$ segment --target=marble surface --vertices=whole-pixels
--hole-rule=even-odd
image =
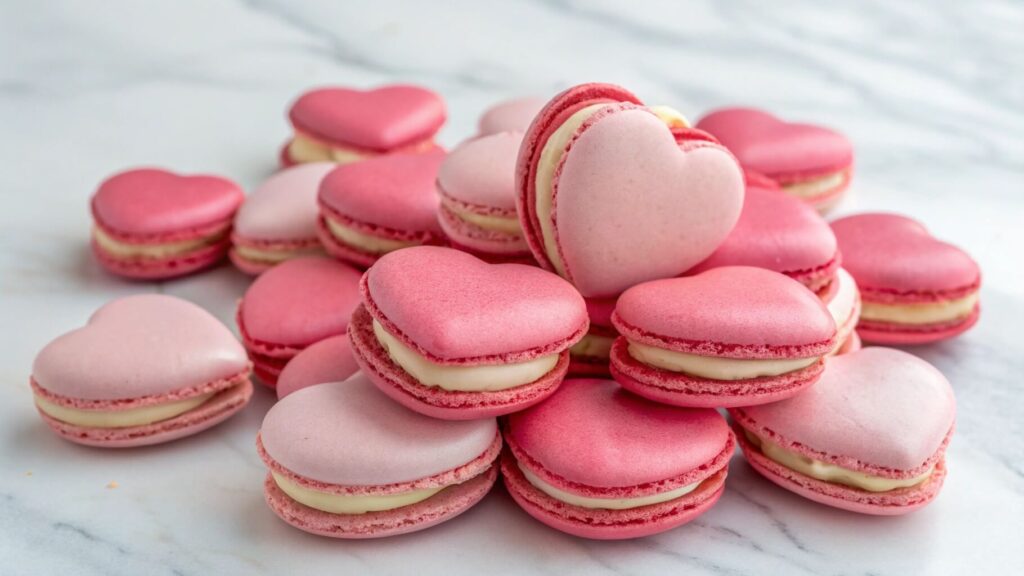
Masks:
[[[1024,572],[1024,387],[1024,346],[1015,329],[1024,316],[1024,225],[1024,7],[1011,1],[921,3],[633,2],[474,2],[204,1],[171,2],[0,2],[0,159],[0,229],[0,310],[6,328],[0,349],[0,572],[7,574],[269,574],[328,571],[347,574],[656,574],[943,574]],[[753,103],[791,117],[832,124],[852,136],[858,157],[853,195],[838,212],[879,209],[909,212],[974,254],[984,267],[983,316],[976,329],[955,341],[915,350],[947,373],[959,398],[959,428],[948,455],[950,474],[942,497],[926,510],[901,518],[864,517],[820,507],[774,487],[736,458],[725,495],[715,508],[688,526],[654,538],[615,543],[582,541],[547,529],[520,512],[501,489],[462,518],[426,532],[385,541],[339,542],[305,535],[279,522],[261,501],[263,468],[254,450],[254,434],[272,396],[262,391],[247,412],[208,434],[148,450],[103,451],[73,446],[48,433],[33,410],[27,379],[34,355],[49,339],[82,323],[96,307],[116,296],[149,291],[170,293],[205,305],[227,323],[248,280],[228,267],[164,284],[125,283],[102,273],[88,256],[88,197],[103,176],[129,165],[158,164],[181,170],[221,172],[251,189],[273,170],[278,147],[287,136],[284,107],[303,88],[324,82],[368,86],[396,80],[424,83],[444,94],[452,113],[441,139],[450,146],[472,132],[477,114],[498,98],[527,93],[548,94],[575,82],[600,80],[623,83],[651,103],[668,102],[694,117],[717,104]]]

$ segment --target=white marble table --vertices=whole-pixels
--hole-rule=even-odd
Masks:
[[[1024,9],[1011,1],[915,6],[880,3],[669,3],[620,9],[622,2],[437,3],[320,1],[301,6],[285,2],[5,2],[0,5],[0,151],[0,307],[4,328],[0,356],[0,574],[276,574],[321,571],[344,574],[683,574],[1024,574],[1024,385],[1024,350],[1018,328],[1024,317],[1024,135]],[[601,80],[622,83],[652,103],[669,102],[694,117],[712,106],[751,102],[790,116],[834,125],[852,136],[859,154],[853,196],[840,210],[882,209],[910,212],[975,255],[984,267],[983,314],[979,327],[956,341],[917,350],[947,373],[958,394],[959,426],[948,456],[950,476],[936,504],[907,518],[871,518],[830,510],[775,488],[736,458],[721,503],[697,521],[667,534],[631,542],[587,542],[549,530],[519,511],[500,488],[459,520],[419,534],[384,541],[342,542],[308,536],[279,522],[261,501],[263,468],[254,450],[254,433],[272,398],[263,392],[243,415],[209,433],[159,448],[118,452],[79,448],[48,434],[33,410],[27,379],[35,352],[52,337],[82,323],[94,308],[116,296],[157,290],[197,301],[230,324],[234,303],[248,281],[229,268],[165,284],[125,283],[100,272],[87,254],[89,194],[106,173],[141,163],[225,174],[252,188],[274,168],[277,148],[287,136],[284,107],[302,88],[323,82],[368,86],[398,79],[426,84],[444,93],[453,116],[441,137],[449,145],[472,132],[476,116],[491,101],[523,93],[549,93],[575,82]]]

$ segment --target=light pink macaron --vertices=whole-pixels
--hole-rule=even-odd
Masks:
[[[472,253],[486,260],[495,262],[510,261],[529,263],[534,261],[521,229],[516,210],[514,178],[516,162],[523,133],[515,132],[501,132],[467,141],[451,151],[440,167],[437,176],[437,188],[441,201],[438,216],[441,227],[450,239],[453,246]]]
[[[745,457],[754,469],[776,484],[813,501],[856,512],[879,515],[899,515],[918,509],[936,499],[946,475],[945,451],[954,429],[955,401],[951,386],[943,375],[926,361],[896,349],[873,347],[829,359],[827,369],[817,384],[798,396],[776,403],[730,410]]]
[[[273,175],[251,194],[247,198],[235,217],[230,258],[239,269],[249,274],[259,274],[284,261],[292,258],[324,253],[316,232],[318,211],[316,198],[321,180],[336,166],[332,162],[319,162],[288,168]]]
[[[428,153],[418,154],[392,154],[357,163],[340,166],[325,177],[318,193],[320,212],[318,232],[323,245],[332,256],[363,267],[371,266],[382,254],[410,246],[442,244],[446,241],[437,218],[439,200],[435,185],[438,170],[445,158],[445,152],[439,149]]]
[[[115,174],[103,182],[91,199],[91,209],[94,222],[91,244],[93,253],[99,263],[111,273],[134,279],[165,279],[184,275],[212,266],[221,260],[228,251],[233,216],[243,201],[244,194],[236,184],[224,178],[205,175],[181,175],[158,168],[139,168]]]
[[[329,337],[344,334],[353,310],[359,303],[359,286],[360,272],[345,264],[325,257],[313,256],[293,259],[274,267],[255,280],[245,293],[239,304],[236,320],[242,337],[242,341],[254,364],[254,371],[263,383],[273,389],[283,368],[294,356],[307,347]]]
[[[442,419],[469,419],[491,417],[523,409],[551,395],[563,379],[569,365],[569,348],[586,333],[588,322],[584,300],[564,279],[535,267],[517,264],[489,264],[465,252],[439,247],[417,247],[393,252],[381,258],[364,276],[361,285],[363,304],[354,314],[348,330],[360,368],[390,397],[415,411]]]
[[[275,404],[266,415],[257,440],[258,452],[270,470],[265,482],[265,498],[271,509],[285,522],[309,533],[338,538],[372,538],[390,536],[421,530],[453,518],[479,502],[495,483],[502,442],[494,418],[460,422],[438,420],[410,411],[387,398],[362,374],[345,382],[320,384],[297,391]]]
[[[131,447],[161,443],[197,433],[221,422],[245,407],[251,397],[250,366],[242,346],[226,327],[206,311],[189,302],[165,295],[147,294],[121,298],[104,305],[93,314],[86,325],[58,337],[39,352],[35,360],[30,381],[37,409],[45,422],[60,436],[75,443],[101,447]]]
[[[656,534],[689,522],[712,507],[723,493],[728,464],[734,452],[735,441],[723,417],[712,409],[688,409],[658,404],[626,392],[610,380],[568,379],[550,399],[525,411],[509,416],[504,434],[509,448],[501,463],[504,482],[516,502],[533,517],[554,528],[581,537],[600,539],[626,539]]]
[[[546,103],[548,99],[535,96],[526,96],[502,101],[490,107],[482,114],[478,122],[478,135],[483,136],[510,131],[524,132]]]
[[[681,406],[722,407],[755,405],[791,397],[816,382],[824,368],[824,357],[835,348],[837,328],[832,316],[817,295],[793,279],[779,273],[752,267],[721,267],[689,277],[653,281],[630,288],[618,299],[612,320],[621,335],[614,343],[611,353],[611,372],[625,388],[650,399]]]
[[[835,279],[821,296],[833,318],[837,327],[836,346],[832,354],[843,354],[856,351],[861,348],[861,341],[855,330],[859,320],[862,305],[860,293],[855,280],[845,269],[840,268],[837,272]]]
[[[281,372],[276,384],[276,392],[279,399],[303,388],[322,383],[344,381],[359,370],[347,336],[343,334],[322,340],[305,348],[289,360]]]

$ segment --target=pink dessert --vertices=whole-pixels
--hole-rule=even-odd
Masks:
[[[343,163],[353,162],[392,152],[425,152],[435,149],[434,136],[447,119],[444,102],[438,94],[418,86],[392,85],[366,91],[337,87],[318,88],[305,93],[293,104],[289,112],[289,119],[294,129],[294,136],[281,152],[281,161],[286,167],[298,163],[328,161]]]
[[[861,298],[855,279],[844,269],[838,269],[835,279],[826,292],[822,294],[822,299],[833,318],[837,327],[836,346],[832,354],[843,354],[856,351],[861,348],[861,341],[855,330],[860,317],[861,307]]]
[[[328,338],[307,347],[290,359],[281,372],[276,384],[276,392],[279,399],[303,388],[322,383],[344,381],[359,370],[346,334]]]
[[[318,216],[317,197],[320,182],[336,165],[328,162],[318,162],[286,169],[272,176],[247,198],[235,218],[230,258],[237,267],[248,274],[257,275],[288,259],[322,253],[323,249],[317,236],[316,225]]]
[[[618,333],[613,326],[611,318],[615,307],[616,299],[612,298],[601,299],[589,298],[586,303],[590,323],[587,334],[578,342],[570,348],[570,362],[569,371],[570,375],[581,377],[606,377],[610,375],[609,368],[609,357],[611,348]]]
[[[708,257],[729,234],[740,214],[744,188],[742,171],[732,155],[705,133],[691,129],[679,113],[664,107],[646,107],[632,94],[620,87],[604,84],[584,84],[559,94],[543,108],[526,133],[517,164],[516,177],[518,212],[528,245],[541,266],[566,278],[586,297],[613,297],[639,282],[678,275]]]
[[[165,279],[184,275],[215,265],[227,253],[233,217],[245,196],[236,184],[224,178],[203,175],[185,176],[154,168],[140,168],[119,173],[104,181],[92,198],[91,207],[94,223],[91,244],[93,253],[101,265],[113,274],[135,279]]]
[[[37,409],[45,422],[61,437],[79,444],[102,447],[132,447],[161,443],[197,433],[221,422],[245,407],[254,392],[249,377],[250,367],[243,348],[227,328],[206,311],[189,302],[165,295],[147,294],[121,298],[104,305],[91,316],[85,326],[66,333],[48,344],[36,357],[30,381]]]
[[[867,514],[902,515],[927,505],[938,495],[946,474],[944,453],[954,428],[955,398],[946,377],[928,363],[912,355],[893,349],[875,347],[829,359],[827,369],[817,384],[798,396],[772,404],[730,410],[744,455],[754,469],[778,485],[811,500],[839,508]]]
[[[361,374],[346,382],[315,385],[286,396],[268,411],[257,439],[257,450],[270,471],[264,484],[266,501],[274,512],[287,523],[306,532],[336,538],[376,538],[418,531],[454,518],[481,500],[495,483],[502,442],[494,418],[462,422],[445,421],[417,414],[391,401]]]
[[[417,247],[393,252],[381,258],[364,276],[361,285],[363,304],[354,314],[348,330],[359,366],[383,391],[401,404],[426,415],[447,419],[477,419],[511,413],[539,402],[553,393],[565,375],[569,362],[569,348],[586,333],[588,324],[585,303],[573,287],[559,277],[535,267],[517,264],[489,264],[465,252],[439,247]]]
[[[723,417],[712,409],[687,409],[658,404],[626,392],[610,380],[568,378],[550,400],[508,417],[504,438],[509,448],[502,460],[502,475],[509,491],[518,504],[534,518],[558,530],[582,537],[598,539],[627,539],[656,534],[689,522],[712,507],[723,493],[728,464],[734,450],[734,439]]]
[[[971,328],[979,319],[981,274],[977,263],[961,249],[933,237],[921,223],[897,214],[869,213],[845,217],[833,222],[832,226],[844,256],[844,265],[859,285],[863,303],[857,331],[862,339],[869,342],[887,344],[921,344],[952,338]]]
[[[708,114],[698,122],[697,127],[712,134],[733,153],[745,169],[764,175],[778,183],[784,191],[823,211],[835,205],[849,186],[853,169],[853,146],[846,137],[830,129],[813,125],[786,122],[766,112],[750,108],[724,108]]]
[[[248,289],[240,302],[236,318],[245,348],[254,364],[254,372],[265,385],[274,388],[283,367],[297,354],[308,346],[330,337],[345,333],[352,312],[359,303],[359,272],[350,266],[325,257],[304,257],[290,260],[271,269],[256,279]]]
[[[814,383],[824,370],[824,357],[836,347],[836,326],[831,314],[815,294],[790,277],[764,269],[749,267],[720,267],[689,277],[651,281],[627,290],[618,300],[612,320],[620,334],[611,350],[611,373],[623,387],[653,400],[680,406],[727,407],[761,404],[791,397]]]
[[[524,132],[547,102],[545,98],[531,96],[502,101],[486,110],[479,119],[478,132],[481,136],[511,131]]]
[[[326,177],[320,185],[318,233],[322,243],[331,255],[362,267],[368,267],[387,252],[418,245],[446,243],[437,216],[439,201],[435,186],[438,170],[445,158],[445,153],[438,149],[424,154],[393,154],[357,163],[339,166]]]

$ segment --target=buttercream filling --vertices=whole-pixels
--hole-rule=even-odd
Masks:
[[[643,363],[664,370],[683,373],[709,379],[733,381],[768,376],[776,376],[796,371],[807,367],[818,361],[820,357],[788,359],[738,359],[695,355],[655,347],[628,341],[628,351],[630,356]]]
[[[552,498],[576,506],[591,509],[623,510],[665,502],[679,498],[697,489],[702,482],[691,483],[672,490],[644,496],[628,498],[603,498],[582,496],[562,490],[542,480],[521,464],[517,462],[519,468],[529,483]]]
[[[904,479],[887,478],[863,473],[813,459],[801,454],[790,451],[770,441],[761,438],[748,430],[744,430],[746,438],[761,450],[764,455],[778,464],[807,476],[824,481],[848,486],[872,492],[885,492],[917,485],[928,479],[934,470],[934,465],[918,476]]]
[[[59,421],[78,426],[98,428],[121,428],[148,425],[175,417],[198,407],[216,394],[212,392],[180,400],[125,410],[87,410],[68,407],[54,403],[36,393],[34,397],[35,403],[42,412]]]
[[[301,256],[319,254],[324,251],[320,245],[307,247],[290,249],[265,249],[242,245],[235,245],[234,249],[237,254],[246,260],[271,264],[277,264],[285,261],[289,259]]]
[[[377,254],[382,254],[403,248],[417,245],[417,242],[384,238],[359,231],[325,215],[325,221],[330,232],[338,241],[368,253]]]
[[[93,236],[97,244],[107,253],[121,259],[139,258],[160,259],[184,255],[215,244],[224,239],[228,233],[229,226],[225,224],[223,228],[202,237],[174,242],[155,244],[144,244],[126,243],[115,239],[97,226],[93,228]]]
[[[552,370],[558,362],[559,354],[553,354],[522,362],[497,365],[467,366],[451,366],[434,363],[401,342],[384,328],[378,321],[374,319],[373,328],[376,338],[392,360],[423,385],[451,391],[476,392],[487,392],[504,390],[534,382]]]
[[[364,514],[368,512],[386,511],[418,503],[435,495],[448,486],[413,490],[394,494],[380,495],[342,495],[323,492],[304,487],[275,472],[271,472],[274,481],[282,491],[294,500],[308,507],[334,514]]]
[[[570,354],[576,356],[583,356],[607,359],[610,355],[610,351],[616,337],[588,333],[578,342],[570,348]]]
[[[292,161],[301,163],[329,161],[343,164],[362,160],[372,155],[372,153],[326,144],[299,133],[295,133],[291,142],[288,147],[288,155]]]
[[[446,207],[461,220],[485,230],[510,234],[521,234],[521,229],[518,218],[479,214],[461,208],[450,202],[445,202]]]
[[[841,185],[846,177],[846,170],[801,182],[796,182],[782,185],[783,190],[788,193],[803,198],[808,198],[825,193]]]
[[[862,302],[861,318],[865,320],[917,325],[930,324],[954,320],[966,317],[972,313],[978,302],[979,294],[975,291],[961,298],[936,302],[905,304],[885,304],[874,302]]]

